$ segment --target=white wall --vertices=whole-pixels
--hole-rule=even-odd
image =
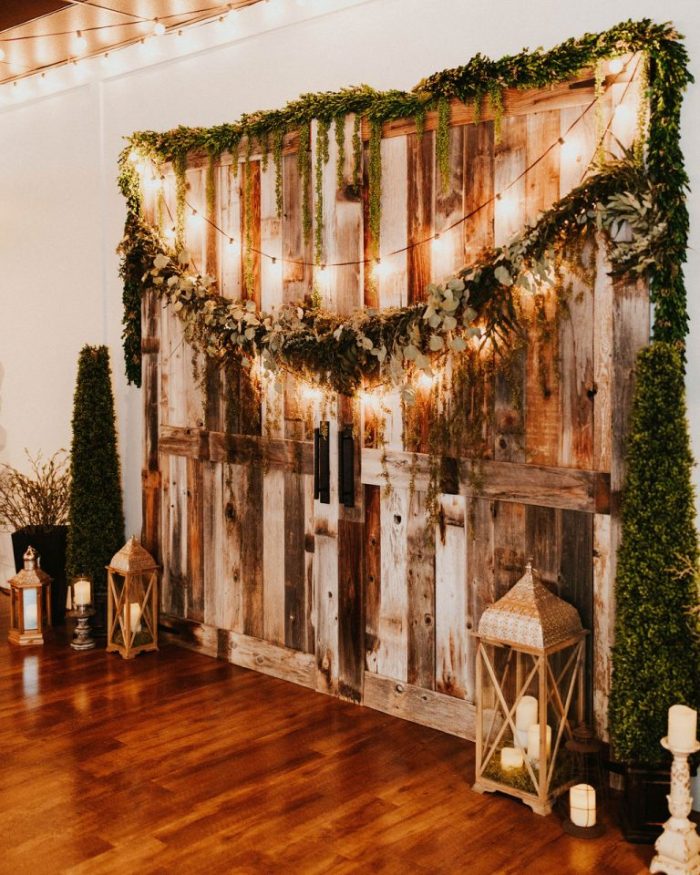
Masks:
[[[686,38],[696,78],[700,79],[700,3],[689,0],[591,0],[577,4],[548,0],[309,0],[302,9],[292,0],[274,0],[282,11],[275,21],[266,3],[247,10],[247,22],[273,21],[268,31],[175,60],[98,81],[0,112],[0,460],[21,467],[24,447],[46,453],[69,445],[72,398],[78,352],[83,343],[107,343],[112,351],[128,532],[140,530],[140,391],[125,386],[121,353],[121,293],[115,249],[120,237],[124,206],[116,186],[116,163],[122,137],[138,129],[211,124],[234,119],[242,112],[278,106],[302,93],[366,82],[380,88],[411,88],[423,75],[463,63],[477,51],[494,57],[540,46],[547,48],[571,36],[605,29],[626,18],[672,19]],[[700,302],[696,278],[700,272],[700,85],[685,97],[683,145],[692,185],[690,258],[686,270],[692,325],[689,347],[689,404],[695,455],[700,458]],[[0,546],[0,576],[12,573],[5,539]]]

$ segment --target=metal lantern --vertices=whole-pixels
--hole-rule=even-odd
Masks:
[[[23,556],[24,568],[9,580],[11,600],[11,614],[8,640],[12,643],[25,646],[44,644],[43,632],[46,627],[51,625],[51,577],[39,567],[39,553],[30,545]]]
[[[108,608],[107,651],[118,651],[123,658],[129,659],[141,652],[157,650],[158,592],[158,567],[152,556],[133,537],[115,555],[107,567],[108,579],[107,604]]]
[[[71,647],[75,650],[80,651],[89,650],[95,648],[95,642],[90,633],[89,618],[95,614],[93,598],[93,583],[89,576],[84,575],[72,579],[69,583],[67,588],[66,611],[68,616],[77,620]]]
[[[570,714],[576,714],[576,723],[581,723],[584,713],[583,675],[586,633],[575,608],[552,593],[541,581],[539,575],[528,562],[524,575],[507,594],[483,612],[478,628],[477,673],[476,777],[474,788],[477,792],[502,791],[521,799],[540,815],[551,813],[553,800],[574,783],[569,754],[564,746],[572,736]]]

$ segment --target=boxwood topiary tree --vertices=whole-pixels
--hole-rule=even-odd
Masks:
[[[691,479],[692,460],[686,415],[683,366],[678,350],[668,343],[656,342],[640,352],[627,449],[627,468],[623,497],[622,540],[618,555],[616,583],[616,614],[612,685],[609,708],[610,735],[616,757],[626,763],[653,764],[665,759],[659,740],[666,734],[668,706],[679,702],[696,708],[700,699],[700,644],[695,608],[698,601],[697,581],[698,537],[695,525],[694,495]]]
[[[114,554],[124,544],[124,523],[121,486],[109,354],[106,346],[85,346],[80,352],[72,422],[71,469],[71,486],[67,556],[67,575],[88,574],[93,578],[96,610],[95,625],[98,629],[105,624],[106,594],[106,566]]]

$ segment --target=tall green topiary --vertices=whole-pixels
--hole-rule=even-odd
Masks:
[[[124,521],[109,354],[106,346],[85,346],[80,352],[72,422],[71,469],[72,480],[70,500],[67,575],[88,574],[93,578],[97,614],[95,620],[98,627],[104,624],[106,600],[106,566],[114,554],[124,544]]]
[[[616,585],[616,615],[612,686],[609,709],[611,739],[616,757],[624,762],[652,764],[664,759],[660,740],[666,733],[668,707],[677,702],[697,707],[700,700],[700,645],[696,615],[691,612],[698,602],[697,577],[698,547],[691,470],[693,464],[688,435],[683,368],[679,351],[670,344],[658,341],[640,352],[637,364],[637,378],[627,450],[627,469],[623,498],[622,542],[618,554]]]

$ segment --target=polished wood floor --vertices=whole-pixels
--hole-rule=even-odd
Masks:
[[[612,825],[602,839],[586,842],[563,835],[558,817],[539,818],[514,799],[472,793],[473,746],[460,740],[171,646],[128,662],[101,650],[77,654],[58,637],[39,648],[21,650],[6,643],[8,598],[0,596],[0,873],[121,873],[189,873],[425,873],[644,873],[652,850],[626,844]]]

